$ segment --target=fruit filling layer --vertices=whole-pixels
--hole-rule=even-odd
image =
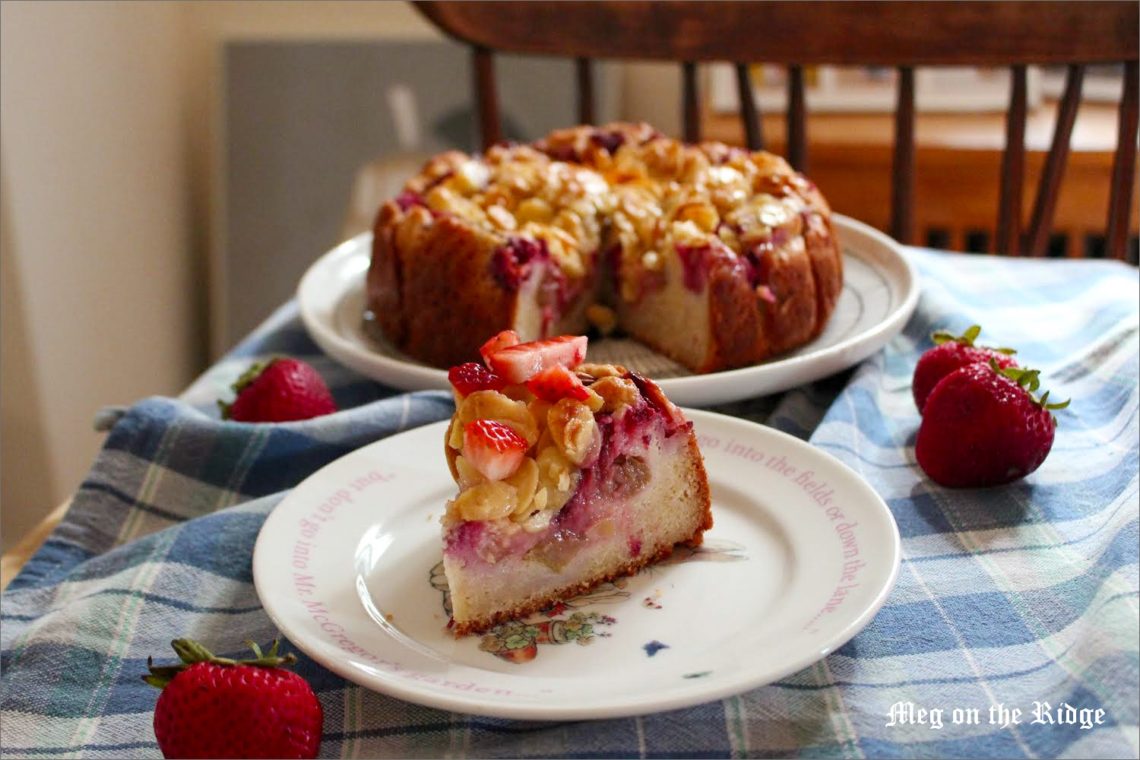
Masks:
[[[493,565],[504,557],[527,555],[557,570],[591,537],[624,533],[622,503],[642,491],[651,480],[657,459],[686,444],[689,424],[654,384],[617,365],[584,364],[585,338],[558,338],[519,345],[509,330],[489,340],[483,351],[486,366],[473,363],[452,368],[450,375],[458,406],[445,443],[449,465],[461,492],[446,506],[444,553],[468,566]],[[630,545],[631,558],[638,557],[641,547]]]

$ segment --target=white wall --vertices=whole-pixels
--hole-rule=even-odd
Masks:
[[[203,218],[209,241],[208,267],[210,276],[209,315],[211,323],[210,356],[217,357],[229,347],[226,343],[224,270],[221,263],[224,199],[220,163],[224,140],[221,130],[222,116],[220,112],[223,81],[222,56],[226,40],[304,40],[430,38],[440,35],[408,2],[263,2],[259,0],[185,2],[184,28],[191,62],[187,96],[191,109],[191,176],[195,213]]]
[[[3,469],[0,479],[0,532],[6,548],[76,487],[102,441],[90,426],[96,410],[104,404],[125,404],[150,394],[174,392],[192,377],[203,346],[195,293],[201,290],[188,242],[186,136],[182,114],[184,81],[179,8],[160,4],[50,3],[3,2],[0,19],[0,148],[3,188],[2,282],[3,322],[0,449]]]
[[[631,121],[646,121],[665,134],[680,137],[682,130],[681,92],[682,86],[680,65],[672,62],[646,62],[630,62],[624,65],[622,100],[622,118]]]
[[[220,200],[218,110],[221,50],[226,39],[365,38],[435,34],[413,9],[404,3],[188,2],[5,2],[0,7],[0,111],[0,296],[2,332],[0,355],[0,540],[6,550],[77,487],[103,440],[90,426],[95,412],[105,404],[129,404],[150,394],[176,395],[223,346],[210,346],[208,282]]]

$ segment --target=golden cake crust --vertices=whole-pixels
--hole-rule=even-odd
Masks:
[[[515,295],[502,289],[486,274],[501,240],[449,215],[433,217],[427,209],[417,206],[405,211],[391,201],[380,210],[374,234],[373,257],[366,284],[368,304],[387,339],[411,355],[433,365],[444,367],[479,359],[478,347],[491,335],[513,320],[517,302]]]

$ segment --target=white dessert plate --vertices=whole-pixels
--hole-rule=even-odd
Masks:
[[[735,401],[783,391],[841,371],[872,355],[903,328],[918,302],[918,277],[896,242],[871,227],[841,215],[832,216],[844,255],[844,288],[829,323],[817,339],[778,358],[746,368],[698,375],[632,340],[593,340],[588,351],[591,361],[619,363],[655,379],[670,398],[680,405],[702,406]],[[322,350],[344,365],[382,383],[403,390],[448,389],[446,372],[413,360],[383,340],[378,330],[366,328],[364,280],[370,261],[371,233],[364,233],[339,245],[314,263],[300,281],[298,292],[301,316],[310,335]]]
[[[374,443],[329,464],[294,489],[266,519],[252,556],[255,585],[265,609],[291,643],[345,679],[398,698],[442,709],[516,719],[553,720],[605,718],[674,709],[729,696],[770,683],[814,663],[853,637],[880,609],[896,578],[900,553],[899,533],[887,506],[864,480],[834,458],[791,436],[748,422],[707,412],[690,411],[707,462],[715,522],[700,550],[678,550],[672,559],[521,621],[498,626],[485,635],[456,638],[446,629],[439,518],[454,489],[442,452],[446,423],[433,424]]]

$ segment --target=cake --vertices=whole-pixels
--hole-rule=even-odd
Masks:
[[[457,408],[446,433],[445,448],[449,468],[459,488],[442,517],[443,563],[451,601],[453,631],[458,635],[484,631],[493,625],[529,614],[670,555],[677,544],[699,545],[712,522],[708,481],[691,424],[652,381],[617,365],[584,363],[587,341],[585,336],[568,336],[521,343],[516,332],[504,331],[482,345],[483,363],[469,362],[449,370]]]
[[[478,359],[477,349],[485,337],[509,328],[526,340],[616,328],[699,373],[749,365],[804,344],[818,335],[829,319],[842,286],[842,260],[826,201],[815,186],[778,156],[710,143],[691,145],[667,138],[646,125],[617,123],[602,127],[581,126],[557,131],[530,145],[498,145],[477,156],[452,151],[435,156],[407,184],[399,197],[382,205],[376,217],[366,289],[367,307],[389,343],[415,359],[443,368]]]

